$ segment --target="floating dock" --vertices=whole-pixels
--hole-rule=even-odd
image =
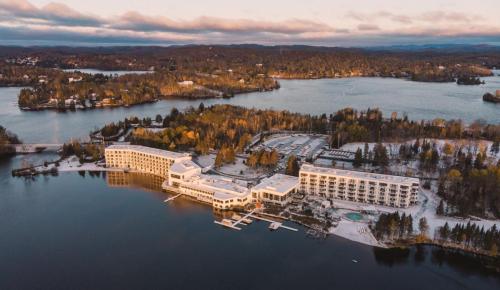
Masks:
[[[214,223],[230,228],[237,230],[241,230],[241,228],[236,225],[247,225],[251,223],[253,218],[259,220],[265,221],[270,223],[269,229],[274,230],[281,228],[296,232],[299,230],[297,229],[286,226],[284,226],[281,222],[277,222],[273,220],[261,217],[254,214],[256,210],[254,209],[246,214],[242,217],[235,213],[232,217],[233,220],[229,219],[224,219],[221,221],[214,221]]]

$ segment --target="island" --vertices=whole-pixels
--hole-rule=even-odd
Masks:
[[[469,76],[465,76],[463,77],[459,77],[456,82],[457,82],[458,85],[478,85],[485,84],[485,82],[480,79],[481,78]]]
[[[497,90],[495,95],[491,93],[487,93],[484,95],[483,96],[483,101],[487,102],[496,103],[500,103],[500,90]]]
[[[237,94],[272,90],[280,88],[278,79],[304,79],[366,77],[381,77],[398,78],[421,82],[455,82],[466,85],[474,85],[482,83],[479,77],[492,76],[491,68],[500,65],[500,55],[494,51],[474,52],[461,51],[452,53],[436,50],[419,53],[399,52],[388,50],[377,50],[298,46],[278,46],[274,47],[246,45],[212,46],[194,45],[169,47],[71,48],[32,47],[20,49],[0,48],[0,86],[15,86],[26,87],[20,93],[18,103],[22,110],[70,110],[137,105],[167,98],[230,98]],[[131,72],[125,75],[85,74],[77,69],[121,70]],[[151,73],[135,74],[134,71],[146,71]]]

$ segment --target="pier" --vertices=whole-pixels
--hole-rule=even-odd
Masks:
[[[19,154],[24,154],[37,153],[48,150],[54,151],[58,151],[61,147],[62,148],[63,144],[15,144],[11,145],[15,148],[15,152]]]
[[[182,195],[182,193],[180,193],[176,195],[168,198],[163,201],[166,203],[167,203],[173,200]]]
[[[270,229],[275,230],[281,228],[292,231],[296,232],[299,230],[291,227],[285,226],[280,222],[277,222],[273,220],[255,215],[256,209],[253,210],[247,213],[242,217],[233,222],[229,219],[224,219],[221,221],[214,221],[214,223],[233,229],[237,230],[241,230],[242,229],[236,226],[240,224],[244,225],[243,224],[250,218],[253,218],[258,220],[265,221],[270,223]]]

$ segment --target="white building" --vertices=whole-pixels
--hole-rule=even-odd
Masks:
[[[299,180],[297,177],[280,174],[276,174],[272,176],[264,179],[260,183],[252,188],[252,198],[253,202],[262,202],[275,204],[283,206],[287,204],[291,200],[291,196],[299,187]]]
[[[189,80],[185,80],[187,81],[178,82],[178,85],[184,87],[189,87],[194,85],[194,82]]]
[[[300,181],[300,191],[309,194],[322,196],[327,198],[374,204],[396,207],[407,207],[418,202],[419,183],[419,179],[389,175],[378,174],[318,167],[306,164],[301,167],[299,175]]]
[[[104,149],[105,151],[106,167],[126,169],[160,176],[164,178],[168,178],[169,170],[172,165],[176,162],[191,160],[191,156],[188,154],[172,152],[138,145],[112,145]]]
[[[227,209],[242,208],[251,203],[251,192],[244,184],[222,176],[202,174],[194,175],[184,180],[176,180],[172,183],[172,187],[169,188],[200,201],[210,204],[215,208],[225,210]]]
[[[201,168],[191,160],[184,160],[179,162],[175,162],[171,167],[169,171],[167,184],[174,188],[178,188],[181,183],[192,178],[193,176],[197,176],[201,174]]]

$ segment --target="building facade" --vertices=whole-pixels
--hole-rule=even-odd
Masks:
[[[238,182],[229,178],[215,175],[199,174],[173,181],[172,186],[164,187],[165,188],[191,197],[199,201],[212,205],[215,209],[228,210],[228,209],[243,208],[252,202],[250,190],[242,182]]]
[[[169,170],[174,163],[189,160],[191,160],[191,156],[187,154],[172,152],[143,146],[133,145],[111,145],[105,149],[105,154],[106,166],[112,168],[118,168],[126,170],[131,170],[156,175],[164,178],[168,178]]]
[[[389,175],[377,174],[320,167],[306,164],[301,167],[299,175],[300,181],[300,191],[307,194],[317,195],[332,199],[344,200],[372,204],[405,208],[417,203],[420,186],[419,179]]]
[[[276,174],[272,176],[264,179],[258,184],[251,189],[252,193],[252,202],[260,202],[273,204],[283,206],[290,202],[292,197],[291,195],[296,192],[299,186],[299,180],[297,177],[280,174]]]

